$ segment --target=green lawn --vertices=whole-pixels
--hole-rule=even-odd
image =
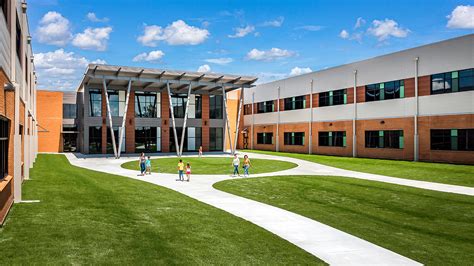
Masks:
[[[184,163],[190,163],[192,170],[192,174],[233,174],[232,157],[182,157]],[[251,167],[249,171],[250,174],[256,174],[280,171],[293,168],[297,166],[296,164],[284,161],[257,159],[251,159]],[[152,159],[152,171],[162,173],[177,173],[177,166],[179,159],[177,158],[161,158],[157,159]],[[122,164],[122,167],[139,171],[138,161],[133,161]],[[239,167],[240,174],[243,174],[243,169]],[[243,159],[241,159],[241,163],[243,163]]]
[[[425,264],[434,265],[471,265],[474,261],[474,197],[426,190],[370,181],[339,177],[313,176],[279,176],[247,179],[238,179],[223,181],[213,185],[218,189],[279,207],[305,216],[359,237]]]
[[[286,241],[244,220],[165,188],[147,183],[118,176],[78,168],[70,165],[65,157],[60,155],[39,155],[31,174],[32,180],[25,183],[23,197],[28,200],[39,199],[41,203],[26,203],[14,205],[4,227],[0,229],[0,265],[34,264],[175,264],[191,265],[202,264],[323,264],[318,259]]]
[[[440,163],[417,162],[390,160],[359,158],[332,156],[316,155],[289,153],[252,150],[247,150],[246,152],[265,154],[290,157],[309,161],[343,169],[402,178],[464,186],[474,187],[474,165],[459,165]]]

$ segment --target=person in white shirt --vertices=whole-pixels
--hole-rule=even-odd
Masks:
[[[235,178],[236,174],[240,177],[239,171],[240,161],[238,157],[236,156],[238,155],[234,155],[234,158],[232,164],[234,168],[233,176],[234,176]]]

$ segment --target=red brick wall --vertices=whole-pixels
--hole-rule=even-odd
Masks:
[[[354,90],[351,86],[351,88],[346,88],[347,96],[347,103],[350,104],[354,103]]]
[[[313,108],[315,108],[319,107],[319,93],[314,93],[312,96],[313,101],[312,105],[313,103]]]
[[[295,124],[280,124],[280,134],[279,139],[280,147],[280,151],[285,152],[306,153],[308,153],[309,149],[308,150],[309,140],[309,124],[307,123],[299,123]],[[284,145],[284,133],[286,132],[305,132],[305,141],[304,145],[301,146],[297,145]]]
[[[63,116],[63,92],[43,91],[37,91],[37,114],[38,124],[42,126],[48,132],[38,132],[38,152],[60,152],[62,149],[61,133]]]
[[[429,161],[446,162],[457,163],[474,164],[474,152],[470,151],[443,151],[431,150],[431,146],[430,129],[461,129],[474,128],[474,114],[467,114],[465,115],[433,116],[427,117],[419,117],[418,121],[419,139],[419,159],[423,161]]]
[[[275,151],[276,149],[276,125],[255,125],[254,128],[253,139],[254,143],[253,148],[257,150],[264,150]],[[257,133],[273,133],[273,144],[258,144],[257,141]]]
[[[412,97],[416,96],[415,95],[415,80],[414,78],[404,79],[405,94],[405,98]]]
[[[107,141],[107,124],[106,126],[107,121],[106,116],[107,118],[107,108],[106,101],[105,92],[106,91],[102,90],[102,153],[105,154],[106,154]]]
[[[352,120],[346,121],[324,122],[317,122],[313,123],[313,133],[312,152],[316,154],[334,155],[343,156],[352,156]],[[346,147],[335,147],[319,146],[319,131],[346,131]]]
[[[170,126],[170,122],[169,115],[170,117],[169,102],[169,98],[168,93],[162,92],[161,95],[161,122],[161,151],[164,152],[169,152],[169,138],[170,134],[169,130]]]
[[[430,95],[431,93],[431,76],[422,76],[418,78],[418,94],[419,96],[423,96]]]
[[[358,86],[356,90],[357,95],[356,99],[357,103],[360,103],[365,102],[365,86]]]

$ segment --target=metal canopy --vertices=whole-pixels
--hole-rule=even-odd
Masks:
[[[126,87],[131,80],[134,88],[147,88],[161,90],[165,89],[168,82],[172,93],[179,93],[186,89],[191,84],[193,88],[192,92],[196,94],[222,94],[217,90],[223,87],[228,92],[236,89],[252,87],[257,78],[250,76],[243,76],[212,73],[205,73],[185,71],[167,70],[147,68],[107,65],[89,64],[82,81],[77,91],[79,92],[84,89],[84,85],[91,87],[103,88],[103,79],[107,82],[107,87]]]

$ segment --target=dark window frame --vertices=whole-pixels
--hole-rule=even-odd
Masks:
[[[78,105],[74,104],[63,103],[63,118],[69,119],[73,119],[77,118],[77,106]]]
[[[98,89],[89,89],[89,116],[92,117],[101,117],[102,115],[102,91]],[[99,114],[97,114],[94,112],[94,108],[93,108],[95,103],[99,103],[100,108],[98,109],[100,110]],[[92,97],[92,95],[96,95],[100,96],[98,98]]]
[[[345,147],[347,146],[346,139],[346,131],[319,131],[318,134],[318,146],[331,147]]]
[[[319,102],[318,106],[321,107],[331,106],[347,104],[347,89],[340,89],[338,90],[328,91],[319,93]]]
[[[135,117],[146,118],[157,118],[158,116],[157,103],[158,99],[158,95],[156,92],[136,91],[135,94]]]
[[[0,116],[0,180],[4,179],[8,174],[8,168],[9,160],[8,162],[9,148],[9,140],[10,122],[8,119]]]
[[[399,99],[405,98],[405,83],[403,79],[399,80],[389,81],[386,82],[371,84],[365,86],[365,102],[382,101],[384,100]]]
[[[434,74],[430,76],[430,94],[433,95],[458,92],[465,91],[469,91],[474,90],[474,68],[466,69],[448,72]],[[437,88],[434,90],[435,87],[439,87]],[[466,84],[463,83],[466,82]]]
[[[305,132],[284,132],[284,145],[293,146],[304,146],[305,144]]]
[[[305,109],[306,107],[306,95],[301,95],[303,96],[299,96],[284,98],[284,110],[287,111],[292,110],[296,110]]]
[[[223,106],[223,96],[221,95],[209,95],[209,118],[212,119],[223,119],[223,111],[224,113]]]
[[[391,149],[404,149],[404,134],[403,130],[366,130],[365,133],[365,148]]]
[[[102,153],[102,127],[100,126],[90,126],[89,129],[89,153],[92,154],[97,154]],[[93,149],[91,149],[91,147],[96,147]]]
[[[274,101],[272,100],[268,101],[266,101],[257,103],[257,113],[267,113],[274,112]]]
[[[272,145],[273,143],[273,132],[260,132],[258,133],[257,134],[257,144],[266,145]]]
[[[468,129],[430,129],[430,149],[438,151],[474,151],[474,129],[466,128]]]
[[[159,139],[158,136],[158,127],[144,126],[136,126],[135,129],[135,152],[139,153],[140,152],[157,152],[159,151],[158,146],[158,141],[162,142],[161,141],[161,133]],[[144,148],[142,149],[136,147],[140,145],[138,144],[143,144]]]
[[[224,131],[222,127],[210,127],[209,130],[209,150],[212,151],[222,151],[223,149]],[[219,135],[218,132],[220,132],[220,136],[217,135]]]

